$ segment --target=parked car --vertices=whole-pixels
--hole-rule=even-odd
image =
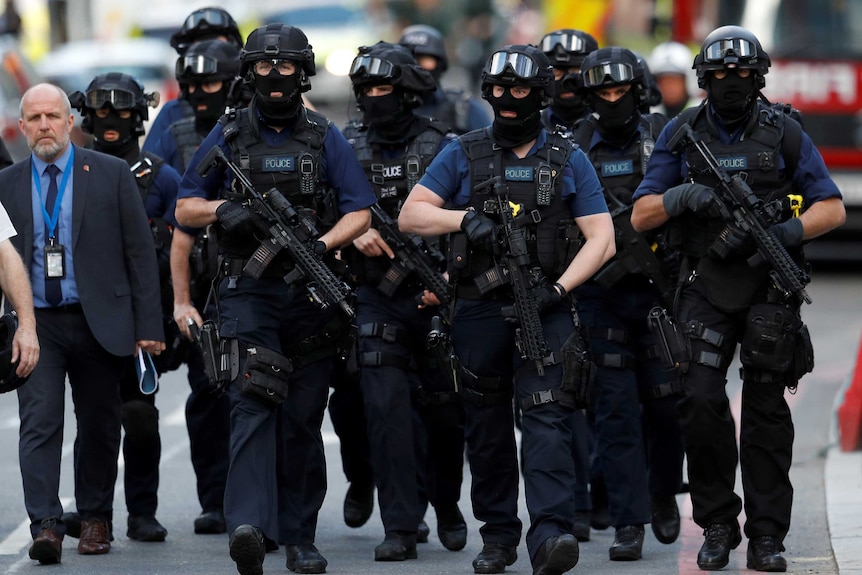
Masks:
[[[9,36],[0,36],[0,135],[13,160],[18,161],[28,156],[30,152],[25,138],[19,130],[18,125],[20,100],[24,92],[31,86],[40,82],[41,78],[34,67],[19,50],[17,42]]]
[[[350,66],[360,46],[374,44],[379,41],[388,39],[388,30],[367,14],[363,3],[345,1],[322,0],[312,3],[292,2],[291,7],[266,14],[261,17],[262,24],[281,23],[299,27],[307,36],[315,55],[316,75],[310,78],[312,89],[308,97],[312,103],[320,102],[332,104],[349,102],[352,97],[351,85],[348,75]]]

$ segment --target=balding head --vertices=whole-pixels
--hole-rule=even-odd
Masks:
[[[32,86],[21,96],[19,128],[26,138],[30,148],[42,161],[52,162],[65,151],[71,141],[71,130],[74,122],[68,97],[63,90],[52,84],[45,83]]]

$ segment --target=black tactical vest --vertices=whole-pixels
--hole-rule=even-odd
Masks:
[[[225,140],[233,152],[233,159],[258,191],[263,193],[275,186],[296,209],[306,215],[313,215],[317,229],[322,234],[334,224],[338,216],[334,195],[323,183],[321,160],[323,144],[330,122],[321,114],[302,108],[290,138],[280,146],[274,147],[267,144],[260,138],[258,123],[252,107],[237,110],[219,120],[223,128]],[[218,247],[237,257],[246,257],[251,255],[260,243],[256,237],[254,227],[250,224],[228,233],[217,226]],[[223,198],[236,199],[243,191],[237,190],[223,190]]]
[[[793,192],[791,161],[785,156],[786,169],[779,169],[786,122],[791,121],[782,113],[759,101],[757,110],[745,128],[743,137],[737,143],[725,144],[721,142],[717,129],[705,103],[699,107],[685,110],[678,116],[678,125],[686,121],[699,134],[722,168],[730,174],[744,172],[746,181],[756,196],[763,202],[781,198]],[[684,254],[694,257],[703,257],[726,224],[721,218],[704,219],[687,210],[679,217],[671,219],[669,240]],[[692,144],[688,143],[685,148],[685,158],[690,181],[715,188],[718,182],[708,168],[705,161]]]
[[[174,122],[169,128],[176,145],[181,165],[180,173],[182,174],[189,164],[192,157],[204,139],[196,130],[196,122],[194,117],[189,117]]]
[[[354,149],[380,205],[396,221],[404,200],[419,180],[435,156],[442,141],[448,132],[446,127],[442,122],[432,121],[425,130],[408,143],[402,154],[394,158],[384,157],[380,145],[368,141],[366,129],[360,124],[349,124],[343,131],[344,136]],[[370,258],[365,256],[350,246],[341,251],[357,280],[362,283],[378,284],[391,266],[388,256],[381,256]]]
[[[562,198],[563,171],[575,145],[559,133],[548,133],[545,145],[536,153],[521,159],[507,153],[493,143],[490,127],[462,135],[458,140],[468,159],[472,189],[496,176],[505,184],[508,201],[517,205],[515,224],[526,229],[531,268],[540,268],[546,277],[555,279],[567,266],[569,262],[561,262],[557,256],[560,251],[558,241],[572,218],[569,206]],[[502,264],[495,256],[479,250],[470,250],[468,245],[467,261],[456,251],[450,250],[450,273],[461,285],[470,286],[478,276]],[[494,221],[500,221],[494,186],[489,186],[471,194],[468,206],[484,213]],[[453,258],[462,258],[456,262]]]

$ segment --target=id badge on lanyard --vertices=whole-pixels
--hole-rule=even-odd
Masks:
[[[44,249],[44,259],[45,275],[46,279],[62,279],[66,277],[65,254],[65,247],[55,242],[55,240],[52,236]]]

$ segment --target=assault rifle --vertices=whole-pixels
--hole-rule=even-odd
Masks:
[[[352,294],[349,286],[335,275],[310,246],[319,235],[314,225],[301,215],[275,187],[264,193],[259,192],[236,164],[228,159],[218,146],[214,146],[199,164],[197,171],[204,178],[217,165],[224,165],[231,171],[246,193],[248,207],[266,220],[270,237],[263,241],[246,264],[243,271],[253,277],[260,277],[264,270],[281,250],[285,249],[296,267],[283,277],[286,283],[290,284],[307,277],[306,289],[312,300],[323,309],[336,304],[351,320],[356,314],[348,301]]]
[[[501,221],[507,252],[504,256],[505,262],[504,272],[508,277],[514,297],[513,305],[502,309],[504,317],[515,320],[518,325],[515,332],[516,344],[522,358],[534,360],[539,375],[544,375],[544,366],[552,363],[551,353],[544,338],[541,321],[533,288],[541,283],[536,271],[530,267],[525,230],[516,224],[514,207],[509,200],[507,190],[498,175],[475,187],[475,191],[479,191],[489,186],[493,186],[496,206],[494,210],[498,213]]]
[[[658,258],[644,235],[634,230],[631,223],[631,214],[633,206],[624,204],[609,191],[605,195],[613,204],[611,215],[613,222],[618,249],[615,257],[596,274],[593,279],[604,288],[608,288],[614,285],[627,274],[638,273],[645,275],[655,288],[666,306],[672,308],[673,296],[673,287],[668,283],[668,278]]]
[[[441,252],[431,249],[420,236],[413,234],[405,234],[398,229],[398,224],[377,203],[369,207],[375,226],[382,238],[394,252],[395,258],[377,289],[391,296],[411,271],[415,272],[426,288],[435,294],[443,309],[448,308],[451,298],[448,283],[438,269],[439,264],[445,260]]]
[[[689,140],[706,162],[710,170],[718,181],[717,194],[722,203],[721,210],[725,219],[750,235],[757,247],[757,254],[748,260],[753,268],[761,257],[771,269],[769,273],[772,282],[777,289],[781,290],[786,298],[797,297],[809,305],[812,301],[804,287],[811,281],[808,273],[795,262],[781,243],[768,228],[777,221],[768,216],[768,211],[761,200],[757,197],[742,177],[737,173],[731,176],[722,168],[708,147],[687,123],[683,123],[670,140],[668,147],[672,151],[685,140]]]

